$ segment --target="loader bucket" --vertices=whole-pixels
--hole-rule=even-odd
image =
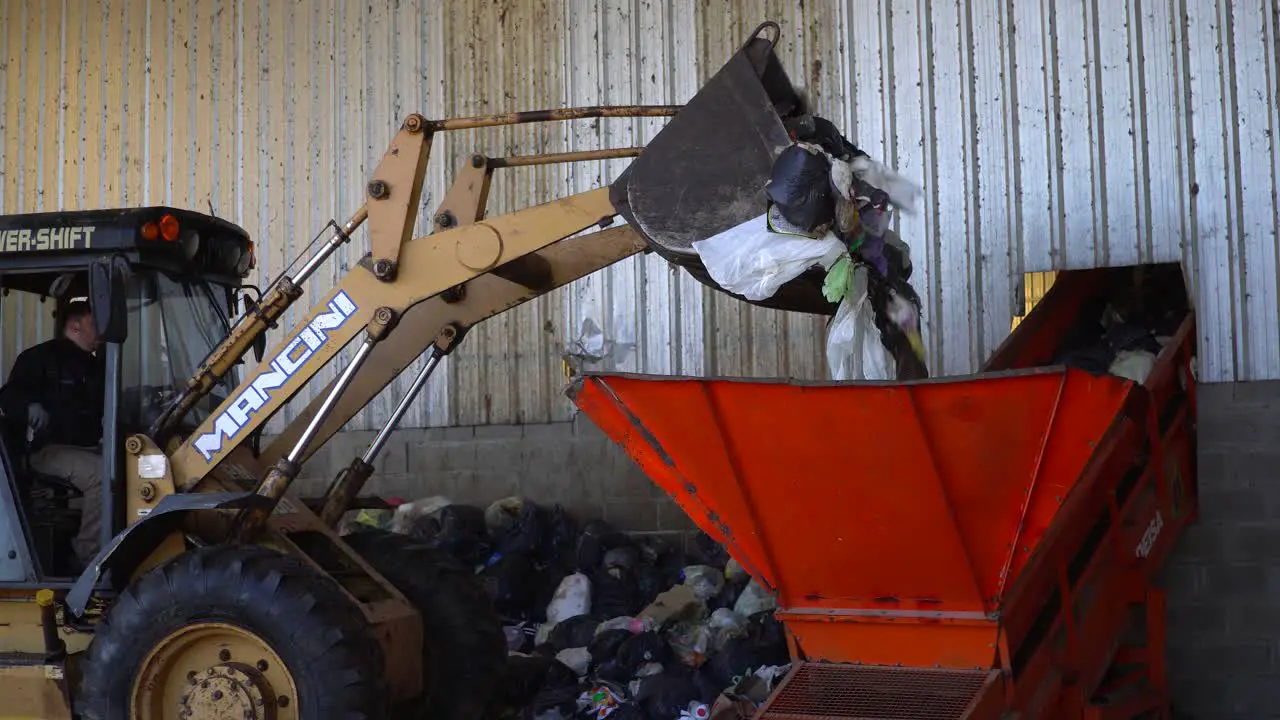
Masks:
[[[750,38],[645,147],[643,153],[614,181],[609,192],[615,208],[644,238],[657,254],[685,269],[704,284],[726,293],[707,273],[691,243],[712,236],[766,212],[768,203],[764,191],[775,157],[792,143],[782,119],[805,111],[803,103],[774,52],[779,30],[775,23],[763,23]],[[821,295],[822,272],[813,270],[783,286],[773,297],[753,304],[803,312],[833,314],[836,307]],[[773,30],[771,39],[760,36],[765,29]]]

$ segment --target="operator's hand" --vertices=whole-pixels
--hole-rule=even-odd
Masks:
[[[51,419],[49,414],[42,404],[38,403],[31,403],[28,407],[28,426],[35,432],[41,432],[48,427]]]

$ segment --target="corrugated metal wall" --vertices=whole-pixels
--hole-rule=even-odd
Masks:
[[[416,110],[432,117],[578,104],[683,102],[724,61],[759,21],[774,18],[784,29],[779,53],[792,76],[854,141],[925,187],[924,211],[900,223],[918,266],[916,284],[926,299],[927,340],[936,373],[967,373],[995,348],[1020,310],[1023,272],[1155,260],[1181,260],[1198,292],[1204,380],[1280,378],[1277,250],[1280,105],[1280,0],[1140,0],[1075,3],[939,0],[890,1],[626,0],[586,3],[569,0],[296,0],[4,0],[0,5],[0,200],[2,213],[163,202],[216,212],[244,224],[259,242],[262,275],[271,277],[332,217],[344,218],[359,203],[364,181],[404,114]],[[406,425],[537,422],[568,417],[560,392],[560,356],[593,326],[603,330],[608,367],[658,373],[823,377],[821,321],[754,308],[708,291],[655,258],[637,258],[487,323],[448,362],[448,382],[435,382]],[[441,199],[457,157],[477,147],[493,154],[640,145],[661,127],[660,120],[590,122],[459,134],[436,146],[424,203],[429,208]],[[495,213],[606,183],[626,164],[622,161],[501,172],[490,201]],[[310,290],[316,294],[364,250],[350,249]],[[355,422],[368,427],[389,409],[391,391]],[[25,314],[5,307],[6,326]]]

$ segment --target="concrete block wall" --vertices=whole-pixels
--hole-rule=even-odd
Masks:
[[[1200,386],[1199,439],[1200,520],[1182,538],[1160,580],[1169,592],[1169,646],[1170,680],[1179,717],[1209,719],[1280,718],[1280,382]],[[442,493],[456,501],[484,505],[506,495],[521,494],[546,502],[559,502],[580,519],[604,518],[628,531],[681,531],[694,527],[681,510],[584,416],[574,422],[540,426],[476,427],[398,431],[390,443],[366,492],[409,499]],[[372,433],[343,433],[304,468],[304,493],[320,493],[335,471],[364,449]]]
[[[1200,520],[1184,534],[1161,578],[1169,593],[1169,646],[1170,680],[1179,717],[1215,719],[1280,718],[1280,382],[1201,385],[1198,423]]]
[[[681,531],[695,528],[685,514],[612,442],[583,415],[573,422],[520,426],[486,426],[397,430],[375,463],[376,471],[363,493],[385,497],[399,497],[407,500],[441,494],[456,502],[486,506],[495,499],[519,494],[546,503],[559,503],[581,521],[602,518],[625,531]],[[345,432],[339,434],[306,465],[297,485],[304,496],[321,494],[337,471],[363,452],[374,432]]]

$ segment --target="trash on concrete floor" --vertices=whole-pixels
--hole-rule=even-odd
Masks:
[[[541,505],[528,498],[510,497],[481,508],[434,498],[400,504],[396,511],[352,520],[356,522],[385,522],[471,566],[503,620],[509,656],[508,676],[502,697],[508,718],[603,718],[641,720],[705,719],[762,701],[739,688],[757,673],[774,673],[790,661],[782,626],[772,615],[775,599],[711,538],[699,532],[685,548],[658,538],[634,538],[597,519],[579,526],[561,507]]]

